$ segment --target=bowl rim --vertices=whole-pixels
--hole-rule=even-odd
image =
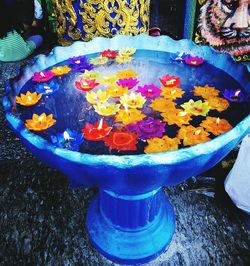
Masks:
[[[130,155],[98,155],[66,150],[57,147],[48,141],[26,129],[23,121],[11,113],[12,104],[9,98],[9,95],[13,89],[17,90],[23,86],[31,77],[36,72],[40,71],[76,55],[76,51],[81,51],[82,55],[92,54],[107,49],[119,50],[123,47],[133,47],[137,49],[162,51],[174,53],[182,51],[186,53],[191,53],[204,58],[208,63],[212,64],[221,69],[238,81],[246,91],[250,93],[250,74],[247,69],[247,66],[235,62],[230,54],[221,54],[209,46],[198,46],[193,41],[185,39],[177,41],[172,39],[168,36],[152,37],[145,34],[135,36],[131,36],[117,35],[112,38],[98,37],[89,42],[76,41],[72,45],[65,47],[57,46],[47,55],[39,55],[33,58],[33,62],[20,70],[19,75],[11,79],[6,82],[6,92],[3,97],[3,104],[6,114],[6,118],[13,130],[21,137],[37,148],[53,153],[54,155],[73,162],[95,166],[102,165],[111,165],[120,168],[129,168],[133,166],[153,165],[164,165],[177,164],[205,154],[212,153],[234,140],[240,141],[250,130],[250,114],[245,118],[232,129],[221,135],[209,141],[196,145],[176,150],[158,153]]]

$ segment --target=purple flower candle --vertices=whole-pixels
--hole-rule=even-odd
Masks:
[[[50,71],[47,71],[35,72],[31,79],[33,80],[31,81],[40,82],[46,82],[52,79],[55,75],[52,71],[48,70]]]
[[[144,140],[156,137],[162,137],[165,131],[165,127],[166,123],[161,122],[161,120],[160,119],[156,119],[156,120],[151,117],[147,118],[147,119],[136,122],[138,123],[133,124],[129,124],[127,127],[128,130],[133,132],[137,134],[140,139]]]
[[[201,65],[204,61],[204,59],[200,57],[196,56],[189,56],[191,55],[185,57],[185,63],[193,66],[197,66]]]
[[[93,65],[88,63],[87,57],[83,56],[79,56],[77,57],[73,57],[69,59],[69,65],[72,70],[76,72],[80,72],[84,73],[86,69],[87,71],[88,69],[88,71],[93,69],[94,67]]]
[[[147,98],[152,99],[157,97],[161,95],[162,90],[154,85],[155,84],[151,84],[149,85],[144,85],[143,87],[139,86],[138,85],[138,89],[135,91],[142,94],[141,95]]]
[[[137,79],[131,78],[126,78],[124,79],[120,79],[117,81],[117,85],[120,86],[124,87],[123,88],[127,87],[129,90],[135,87],[139,82]]]
[[[231,102],[249,102],[250,98],[249,96],[244,95],[242,91],[240,90],[242,89],[235,90],[231,90],[225,89],[222,94],[223,94],[223,97]]]

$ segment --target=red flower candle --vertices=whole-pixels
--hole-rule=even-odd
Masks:
[[[105,138],[105,145],[109,147],[110,149],[114,149],[120,151],[131,150],[135,150],[138,148],[136,147],[137,141],[137,135],[133,133],[127,131],[123,131],[117,130],[118,131],[111,132],[108,137]]]
[[[112,129],[112,127],[109,127],[103,119],[101,119],[100,122],[94,123],[96,124],[91,124],[87,122],[85,125],[85,128],[81,129],[84,134],[84,138],[88,140],[99,141],[103,140],[110,132]]]
[[[95,79],[85,79],[81,78],[80,81],[79,83],[79,81],[75,81],[75,86],[80,90],[85,91],[89,91],[93,89],[100,84],[96,82]]]
[[[161,77],[160,80],[164,87],[177,87],[180,83],[180,79],[179,77],[171,76],[168,74],[166,75]]]

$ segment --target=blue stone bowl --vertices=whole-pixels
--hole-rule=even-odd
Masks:
[[[3,100],[7,120],[11,128],[20,138],[24,144],[36,157],[47,165],[58,169],[67,176],[72,186],[98,187],[100,191],[89,208],[87,219],[87,226],[91,242],[106,257],[116,262],[134,264],[146,262],[158,256],[168,245],[174,232],[175,222],[173,208],[162,193],[162,186],[176,185],[191,177],[199,174],[211,168],[226,156],[242,139],[250,130],[250,115],[239,121],[233,129],[207,142],[190,147],[172,151],[152,154],[128,155],[121,156],[111,155],[99,155],[87,154],[60,149],[39,136],[34,134],[25,128],[24,123],[19,118],[12,114],[12,107],[15,103],[15,97],[23,86],[32,76],[35,72],[43,70],[71,57],[79,55],[86,55],[100,52],[106,49],[118,50],[122,47],[133,47],[137,49],[159,51],[173,53],[184,52],[188,54],[194,54],[205,59],[208,63],[223,71],[236,80],[249,95],[250,91],[250,75],[246,67],[233,61],[230,55],[220,54],[208,46],[197,46],[192,41],[186,40],[175,41],[166,36],[152,37],[145,35],[140,35],[132,37],[119,35],[111,39],[99,37],[89,42],[76,42],[71,46],[54,48],[48,56],[40,55],[35,58],[33,64],[24,68],[18,77],[8,82]]]

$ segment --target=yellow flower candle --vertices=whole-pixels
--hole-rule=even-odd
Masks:
[[[126,109],[124,110],[119,110],[119,112],[117,113],[115,121],[117,122],[121,122],[125,125],[136,123],[136,122],[141,120],[147,116],[143,114],[142,115],[141,111],[140,111],[136,109]]]
[[[132,56],[136,51],[136,49],[132,47],[125,47],[127,48],[123,48],[119,50],[119,55],[122,56]]]
[[[161,87],[162,91],[161,94],[164,98],[171,99],[175,99],[183,97],[181,96],[186,92],[180,88],[174,87]]]
[[[42,95],[43,94],[37,94],[37,92],[30,93],[32,92],[28,91],[27,90],[26,94],[22,94],[21,92],[20,96],[16,96],[16,103],[17,103],[24,106],[30,106],[34,105],[41,99]]]
[[[51,73],[52,72],[57,76],[61,76],[66,74],[70,72],[71,71],[71,67],[70,69],[69,67],[65,65],[66,66],[56,66],[51,69]]]
[[[128,56],[119,55],[115,58],[116,62],[121,63],[128,63],[132,61],[132,57]]]
[[[85,70],[85,72],[83,74],[79,75],[81,78],[86,79],[99,79],[101,77],[101,73],[97,71],[91,71]],[[100,80],[99,82],[101,83]]]
[[[216,87],[213,87],[206,85],[204,86],[194,86],[194,90],[193,91],[195,96],[200,96],[204,98],[205,99],[209,98],[210,97],[215,97],[219,95],[220,91],[215,88]]]
[[[109,98],[110,97],[108,93],[105,91],[103,91],[99,89],[97,92],[91,91],[92,92],[87,92],[86,94],[86,98],[89,103],[93,104],[97,104],[106,102]]]
[[[98,56],[100,57],[92,58],[90,59],[89,62],[94,65],[102,65],[107,63],[109,59],[106,57]]]
[[[189,124],[189,123],[192,118],[191,119],[191,114],[189,114],[186,112],[180,109],[176,109],[167,112],[161,113],[162,118],[163,116],[163,121],[168,123],[170,125],[176,124],[177,126],[181,127],[182,125]]]
[[[192,99],[190,99],[189,102],[187,102],[181,105],[182,108],[188,113],[196,116],[200,115],[205,117],[211,108],[208,102],[203,102],[200,100],[194,102],[194,100]]]
[[[175,110],[176,103],[171,100],[172,99],[160,98],[154,98],[156,99],[152,100],[151,104],[149,106],[155,111],[164,112],[171,111],[171,113],[174,109]]]
[[[117,80],[117,75],[113,74],[111,74],[104,76],[100,76],[99,79],[100,84],[107,85],[109,85],[115,83]]]
[[[136,72],[130,69],[128,70],[124,70],[118,71],[117,75],[118,79],[122,79],[135,78],[138,76]]]
[[[132,92],[133,93],[123,95],[120,100],[120,102],[124,107],[133,108],[142,108],[145,102],[146,102],[146,98],[141,95],[140,93],[136,93]]]
[[[177,138],[169,138],[168,136],[164,136],[161,138],[155,138],[149,139],[147,140],[148,146],[145,147],[144,152],[148,154],[148,153],[152,153],[163,152],[171,150],[177,150],[180,143],[180,140]]]
[[[115,98],[119,98],[128,92],[128,88],[127,87],[123,88],[122,86],[119,86],[115,84],[114,84],[106,90],[107,94],[112,97]]]
[[[200,126],[205,128],[208,132],[210,132],[216,136],[217,136],[226,132],[233,128],[232,127],[229,122],[225,119],[222,119],[214,117],[208,117],[210,116],[206,117],[206,120],[203,120],[200,125]]]
[[[190,146],[205,142],[210,140],[209,135],[209,133],[205,131],[203,127],[198,127],[196,128],[190,125],[188,126],[183,126],[183,127],[179,129],[177,136],[178,138],[183,140],[183,145],[186,146]]]
[[[33,114],[32,119],[27,119],[25,125],[29,130],[36,131],[42,131],[47,129],[56,123],[56,121],[57,120],[53,119],[53,114],[48,115],[48,116],[44,113],[40,114],[42,115]]]
[[[107,102],[103,102],[105,103],[99,103],[96,105],[94,105],[95,112],[99,114],[100,115],[104,116],[108,116],[115,115],[118,111],[120,107],[120,104],[111,103]]]
[[[210,97],[206,99],[206,100],[211,108],[212,109],[214,109],[218,111],[219,112],[221,112],[225,110],[229,107],[229,103],[226,99],[218,97]]]

